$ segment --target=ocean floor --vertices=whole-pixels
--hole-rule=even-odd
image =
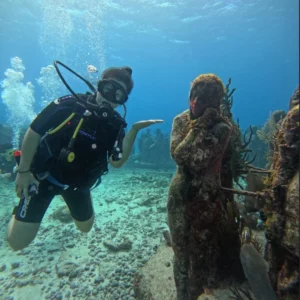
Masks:
[[[93,229],[88,233],[82,233],[78,231],[69,216],[66,206],[60,197],[56,197],[51,204],[44,218],[37,236],[33,243],[25,249],[17,252],[12,251],[5,240],[6,228],[11,215],[12,208],[17,202],[13,183],[0,182],[1,193],[0,198],[0,220],[1,224],[0,231],[0,300],[78,299],[133,300],[135,296],[134,289],[134,280],[137,269],[145,264],[160,246],[164,244],[163,232],[167,227],[166,207],[168,187],[173,172],[164,171],[116,169],[111,170],[109,174],[103,177],[102,184],[92,192],[96,218]]]
[[[7,183],[0,181],[0,286],[0,300],[41,300],[46,299],[57,300],[61,299],[92,300],[132,300],[136,299],[168,300],[175,299],[176,292],[172,268],[173,253],[171,248],[167,246],[162,232],[168,229],[166,207],[169,183],[175,171],[158,171],[142,169],[113,169],[104,177],[100,186],[92,191],[95,214],[95,223],[90,233],[82,233],[77,230],[62,198],[56,197],[51,204],[44,218],[37,236],[30,246],[23,250],[15,252],[8,245],[5,238],[7,225],[14,205],[18,204],[14,191],[14,183]],[[215,290],[215,296],[206,295],[199,299],[229,300],[234,295],[228,290]],[[259,237],[263,243],[263,232],[259,232]],[[247,282],[242,286],[248,289]]]

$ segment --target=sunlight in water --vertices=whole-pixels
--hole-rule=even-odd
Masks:
[[[11,64],[12,68],[7,69],[5,73],[6,78],[1,82],[1,87],[3,88],[3,92],[1,94],[3,101],[7,108],[7,124],[12,127],[13,131],[12,142],[13,147],[16,149],[20,146],[20,131],[22,127],[27,125],[33,119],[35,114],[33,108],[35,102],[34,95],[34,87],[31,82],[23,83],[24,75],[25,68],[22,61],[19,57],[15,57],[11,59]]]
[[[60,0],[44,0],[42,6],[42,22],[40,28],[40,32],[39,43],[44,52],[54,60],[58,59],[66,61],[72,61],[73,66],[83,63],[82,59],[83,54],[87,60],[84,63],[94,63],[100,71],[106,68],[105,33],[105,1],[101,0],[82,1],[76,0],[58,1]],[[75,39],[75,41],[83,40],[83,43],[75,43],[70,42]],[[75,25],[80,29],[74,30]]]

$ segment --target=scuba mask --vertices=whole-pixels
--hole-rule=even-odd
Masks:
[[[116,81],[111,79],[110,80],[104,79],[105,80],[100,80],[98,83],[98,91],[104,98],[110,102],[117,104],[122,105],[126,102],[128,98],[128,94],[122,85]]]

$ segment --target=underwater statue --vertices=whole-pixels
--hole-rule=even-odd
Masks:
[[[267,216],[266,229],[267,246],[266,257],[270,265],[269,274],[271,283],[277,294],[280,299],[298,299],[299,293],[299,161],[300,139],[300,124],[299,103],[300,98],[298,86],[290,102],[290,109],[283,120],[279,129],[276,134],[275,138],[274,153],[270,170],[271,174],[267,182],[269,190],[269,200],[266,205],[265,212]]]
[[[240,247],[240,241],[238,231],[232,225],[232,216],[229,209],[227,195],[221,191],[221,169],[224,153],[230,140],[232,132],[232,125],[221,113],[220,108],[225,91],[221,79],[213,74],[201,74],[192,83],[189,98],[190,109],[176,116],[173,122],[171,137],[171,155],[177,165],[177,170],[169,187],[168,204],[168,221],[171,237],[171,243],[174,253],[174,263],[173,268],[178,300],[190,300],[197,299],[200,294],[218,286],[226,280],[229,281],[232,277],[234,266],[239,266],[235,269],[240,271],[239,276],[244,279],[239,259]]]

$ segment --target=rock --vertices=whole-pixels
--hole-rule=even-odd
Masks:
[[[51,253],[57,252],[61,250],[61,246],[58,244],[50,244],[48,247],[47,245],[47,249],[48,253],[53,254]]]
[[[104,281],[104,278],[102,277],[98,276],[94,279],[94,283],[97,284],[98,284]]]
[[[171,261],[173,256],[173,252],[172,248],[163,246],[158,249],[156,254],[146,263],[144,267],[139,270],[135,278],[134,287],[135,294],[137,299],[142,300],[146,299],[167,300],[172,300],[176,299],[176,290],[174,281],[173,272],[172,268],[165,266],[166,262]]]
[[[163,213],[167,211],[167,209],[166,205],[160,205],[157,207],[157,211]]]
[[[23,280],[18,280],[16,281],[16,285],[19,287],[24,287],[30,284],[31,284],[31,280],[29,279],[21,279]]]
[[[115,199],[111,197],[108,197],[104,199],[106,203],[111,203],[115,201]]]
[[[108,248],[109,250],[114,252],[121,251],[127,251],[131,249],[132,247],[132,242],[130,240],[126,239],[125,238],[122,242],[118,243],[116,243],[112,241],[105,241],[103,242],[104,246]]]
[[[53,219],[58,220],[63,223],[68,223],[73,222],[73,219],[67,206],[62,206],[60,207],[54,211],[54,212],[51,216]]]
[[[3,263],[0,267],[0,272],[2,272],[6,270],[6,265],[4,264]]]
[[[277,297],[271,285],[268,274],[268,264],[251,244],[244,244],[241,249],[240,256],[245,275],[251,287],[251,288],[258,300],[262,300],[266,299],[271,300],[277,300]]]
[[[75,243],[69,243],[65,245],[67,249],[68,248],[73,248],[75,245]]]
[[[74,270],[69,273],[69,279],[71,279],[75,278],[83,272],[83,270],[79,268],[78,268]]]
[[[20,266],[20,262],[12,262],[11,264],[11,268],[14,269],[21,267]]]
[[[75,263],[71,262],[63,262],[65,263],[60,263],[56,264],[56,273],[59,278],[64,276],[68,276],[73,272],[75,272],[78,267],[79,266]]]
[[[128,208],[133,209],[138,208],[138,205],[135,203],[130,203],[128,206]]]

